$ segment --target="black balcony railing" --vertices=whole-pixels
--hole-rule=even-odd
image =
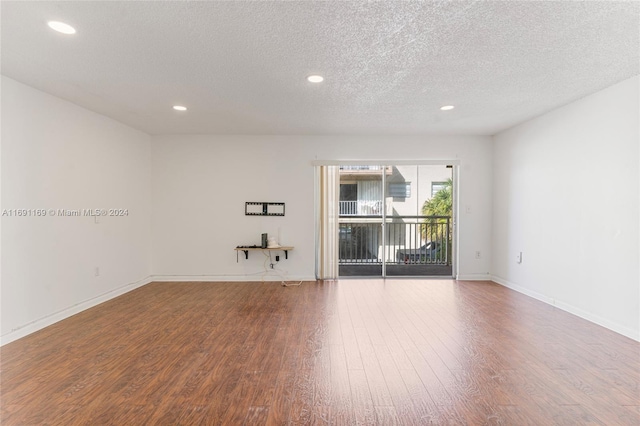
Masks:
[[[387,264],[402,265],[406,264],[419,265],[451,265],[451,218],[444,216],[388,216],[383,228],[380,216],[349,216],[340,218],[339,227],[339,263],[344,265],[363,264],[381,264],[383,257]],[[382,232],[385,236],[383,245]]]

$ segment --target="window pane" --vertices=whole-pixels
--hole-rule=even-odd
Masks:
[[[441,181],[437,182],[432,182],[431,185],[431,197],[434,197],[438,191],[439,192],[441,190],[446,188],[447,184],[447,182],[444,182]]]
[[[389,183],[389,189],[388,196],[395,198],[411,198],[411,182],[406,182],[404,183]]]

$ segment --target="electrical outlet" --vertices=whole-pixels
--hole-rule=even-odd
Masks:
[[[481,257],[481,251],[476,251],[475,253],[475,257],[476,259],[480,259]]]
[[[100,276],[100,268],[97,266],[96,265],[94,272],[96,277],[99,276]]]

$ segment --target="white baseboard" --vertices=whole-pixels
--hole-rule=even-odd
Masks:
[[[290,276],[268,275],[264,276],[260,275],[155,275],[151,276],[151,281],[154,282],[262,282],[260,281],[276,282],[287,281],[285,282],[296,281],[316,281],[315,276]]]
[[[621,325],[579,308],[565,302],[559,301],[544,295],[512,283],[498,276],[492,276],[491,280],[498,284],[558,308],[562,310],[594,323],[622,335],[640,342],[640,332]]]
[[[491,281],[492,279],[491,275],[487,274],[467,274],[463,275],[458,275],[455,280],[464,281]]]
[[[67,318],[88,309],[147,284],[151,282],[151,275],[134,282],[126,284],[108,292],[76,304],[70,307],[23,325],[0,337],[0,346],[7,344]]]

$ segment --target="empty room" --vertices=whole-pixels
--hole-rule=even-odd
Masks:
[[[0,425],[25,425],[639,425],[640,416],[640,1],[4,1],[0,2],[0,242]]]

